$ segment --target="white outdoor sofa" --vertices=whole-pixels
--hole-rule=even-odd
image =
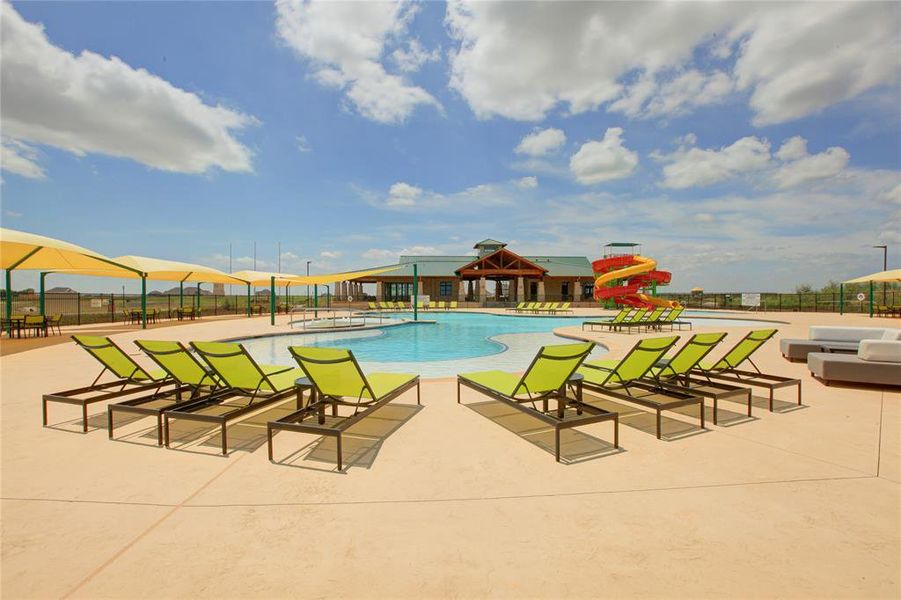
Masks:
[[[780,344],[780,351],[785,358],[792,361],[805,361],[810,353],[838,353],[857,354],[861,341],[868,340],[901,341],[901,329],[866,327],[813,326],[809,330],[809,339],[781,339]]]
[[[811,375],[821,380],[828,385],[833,381],[895,386],[901,386],[901,340],[879,340],[865,339],[860,342],[857,354],[842,354],[823,352],[812,352],[807,355],[807,362]]]

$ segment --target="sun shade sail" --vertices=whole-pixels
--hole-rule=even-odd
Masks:
[[[410,266],[408,263],[401,265],[394,265],[359,271],[306,276],[296,276],[292,278],[291,284],[308,284],[312,285],[317,284],[328,284],[341,281],[349,281],[378,274],[392,271]]]
[[[273,276],[275,279],[275,284],[280,286],[289,285],[294,285],[296,276],[291,274],[272,272],[268,272],[249,270],[236,272],[231,274],[231,276],[238,279],[255,286],[270,286]]]
[[[844,283],[857,283],[878,282],[901,282],[901,269],[894,269],[875,273],[868,275],[845,281]]]
[[[110,259],[122,267],[107,265],[101,268],[81,269],[54,269],[53,273],[111,277],[140,278],[143,274],[149,280],[176,281],[188,281],[212,283],[243,284],[247,281],[212,268],[196,264],[138,256],[121,256]]]
[[[118,268],[111,259],[91,250],[67,242],[44,236],[4,228],[0,228],[0,268],[7,270],[18,269],[41,270],[66,269]]]

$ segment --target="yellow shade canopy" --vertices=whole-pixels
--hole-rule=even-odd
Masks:
[[[143,275],[149,280],[174,281],[182,282],[187,281],[210,283],[245,284],[246,281],[215,269],[201,265],[155,258],[128,255],[116,257],[110,260],[120,266],[107,265],[102,268],[80,269],[54,269],[53,273],[125,278],[139,278]]]
[[[857,283],[878,282],[901,282],[901,269],[893,269],[879,272],[864,276],[845,281],[844,283]]]
[[[67,242],[44,236],[4,228],[0,228],[0,268],[7,270],[17,269],[40,270],[68,269],[117,268],[112,259],[93,251]]]
[[[289,285],[296,285],[296,275],[290,274],[249,270],[236,272],[231,274],[231,276],[244,282],[256,286],[269,286],[273,277],[275,277],[275,284],[280,286]]]
[[[395,265],[359,271],[346,272],[329,274],[305,276],[295,276],[292,280],[291,284],[311,285],[318,284],[327,284],[342,281],[348,281],[395,270],[411,266],[406,264],[404,265]]]

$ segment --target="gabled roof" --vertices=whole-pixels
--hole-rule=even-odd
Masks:
[[[548,270],[505,248],[501,247],[494,252],[480,257],[456,269],[456,275],[471,275],[484,272],[490,275],[498,276],[527,274],[532,275],[544,275]]]
[[[411,277],[413,273],[412,263],[418,263],[418,276],[427,277],[440,277],[457,278],[457,271],[476,260],[475,255],[447,255],[443,256],[421,255],[407,255],[399,257],[399,262],[408,265],[401,269],[383,275],[390,277],[396,276],[405,277]],[[546,271],[545,276],[556,277],[593,277],[593,272],[590,261],[586,257],[570,256],[521,256]]]

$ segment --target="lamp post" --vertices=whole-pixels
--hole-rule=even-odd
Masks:
[[[873,248],[879,249],[883,249],[883,271],[887,271],[887,245],[874,245]],[[887,282],[883,281],[883,305],[887,305],[886,297],[887,293]]]
[[[310,273],[310,265],[312,261],[308,260],[307,262],[306,260],[306,276],[309,277]],[[307,288],[306,292],[307,298],[307,306],[309,306],[310,298],[310,287],[308,283],[306,287]]]

